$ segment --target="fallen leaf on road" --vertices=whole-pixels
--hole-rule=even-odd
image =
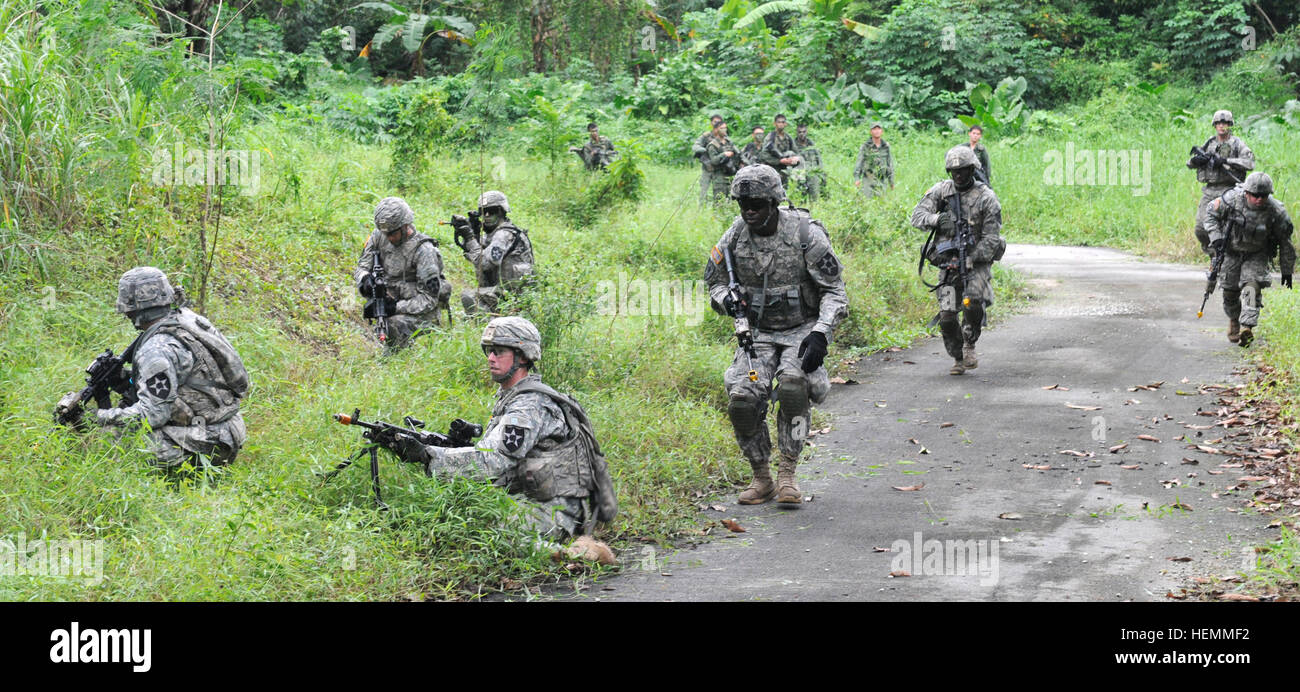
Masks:
[[[1238,481],[1247,481],[1249,482],[1270,480],[1269,477],[1261,476],[1246,476],[1242,477],[1239,477]]]
[[[1071,455],[1076,457],[1089,458],[1095,455],[1091,452],[1085,452],[1069,449],[1064,450],[1059,450],[1057,454],[1064,454]]]
[[[904,491],[918,491],[922,489],[925,485],[925,483],[921,483],[916,485],[910,486],[892,486],[893,490]]]
[[[1154,382],[1147,385],[1137,385],[1128,389],[1128,391],[1136,391],[1140,390],[1149,391],[1154,391],[1164,384],[1163,380],[1158,382]]]
[[[1201,577],[1192,577],[1192,581],[1198,584],[1208,584],[1212,582],[1209,578]]]
[[[1098,480],[1094,482],[1094,484],[1099,485],[1111,486],[1113,482],[1106,480]]]
[[[1026,469],[1043,471],[1052,469],[1050,465],[1040,465],[1022,464],[1022,467]]]
[[[1124,401],[1124,405],[1137,405],[1141,403],[1140,400],[1132,399],[1128,399]]]
[[[1260,454],[1267,457],[1276,457],[1282,454],[1284,450],[1278,449],[1265,448],[1259,450]]]
[[[1237,601],[1258,602],[1259,600],[1257,597],[1235,593],[1225,593],[1219,597],[1220,600]]]
[[[1188,465],[1198,465],[1199,461],[1195,459],[1185,457],[1181,459],[1181,464]]]
[[[944,428],[953,427],[955,424],[951,422],[944,422],[939,425],[940,429]]]
[[[1109,453],[1115,453],[1128,447],[1128,443],[1123,443],[1109,448]]]
[[[1184,427],[1189,429],[1198,430],[1206,430],[1211,429],[1217,426],[1217,424],[1205,425],[1199,425],[1185,424]]]
[[[1193,559],[1189,557],[1169,557],[1166,559],[1170,561],[1181,562],[1189,562]]]
[[[1093,406],[1075,405],[1070,403],[1066,403],[1065,406],[1072,409],[1090,411],[1101,410],[1102,407],[1098,406]]]
[[[1150,435],[1143,434],[1137,436],[1137,439],[1153,442],[1159,443],[1160,439]]]
[[[921,443],[915,438],[909,438],[907,441],[910,443],[919,445]]]
[[[851,379],[846,379],[840,377],[830,378],[830,382],[834,384],[855,385],[859,384],[858,381]]]
[[[1233,462],[1235,463],[1225,463],[1219,464],[1219,468],[1242,468],[1243,466],[1242,464]]]
[[[1169,506],[1173,509],[1179,509],[1185,511],[1193,511],[1191,507],[1181,502],[1175,502]]]
[[[998,519],[1013,520],[1019,520],[1023,518],[1021,514],[1013,512],[1007,512],[998,515]]]
[[[872,552],[892,552],[892,548],[885,548],[877,546],[873,546]]]
[[[902,570],[898,570],[892,571],[888,575],[892,578],[908,577],[912,576],[909,572]]]
[[[1167,592],[1166,597],[1167,598],[1178,600],[1183,600],[1187,598],[1186,593],[1175,594],[1172,592]]]
[[[722,519],[721,524],[734,533],[746,532],[746,529],[733,519]]]
[[[1126,470],[1136,470],[1140,468],[1140,465],[1123,465],[1118,468]]]
[[[1052,384],[1054,385],[1040,387],[1045,390],[1069,391],[1069,387],[1064,387],[1058,384]]]
[[[1181,486],[1181,481],[1177,479],[1173,479],[1169,480],[1162,480],[1158,482],[1167,489],[1177,486]]]
[[[1197,444],[1195,448],[1205,453],[1215,455],[1224,453],[1222,451],[1216,448],[1210,447],[1205,445],[1201,445]]]

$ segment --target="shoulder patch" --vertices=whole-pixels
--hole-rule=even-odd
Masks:
[[[835,277],[839,275],[840,271],[840,265],[832,252],[828,251],[815,263],[815,267],[823,274],[829,277]]]
[[[710,259],[714,264],[721,265],[724,260],[723,254],[719,247],[715,244],[710,253]]]
[[[165,371],[160,371],[145,381],[145,386],[151,394],[160,399],[165,399],[171,392],[171,383]]]
[[[512,453],[517,452],[522,446],[525,441],[527,433],[527,429],[512,425],[507,425],[503,427],[502,438],[502,444],[505,450]]]

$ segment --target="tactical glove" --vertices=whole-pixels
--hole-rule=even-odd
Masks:
[[[801,368],[806,373],[810,373],[821,367],[827,354],[828,341],[824,333],[817,331],[812,331],[801,343],[796,355],[801,358]]]
[[[366,298],[373,298],[375,283],[373,275],[367,272],[362,278],[359,284],[358,289],[360,295]]]
[[[1216,254],[1222,251],[1225,243],[1223,238],[1219,238],[1211,240],[1210,245],[1211,248]]]
[[[748,301],[746,297],[739,294],[733,295],[730,293],[723,297],[723,307],[727,314],[733,317],[738,317],[744,314],[748,307]]]
[[[1292,274],[1283,274],[1281,277],[1281,281],[1282,285],[1289,289],[1293,289],[1292,282]]]
[[[952,214],[947,211],[939,213],[936,225],[939,231],[944,234],[951,234],[955,232],[955,221]]]
[[[1222,166],[1226,163],[1226,160],[1216,155],[1209,155],[1209,167],[1212,169],[1218,168]]]
[[[388,448],[395,452],[403,461],[410,463],[425,464],[429,458],[428,452],[423,444],[417,440],[407,435],[398,435],[394,441]]]

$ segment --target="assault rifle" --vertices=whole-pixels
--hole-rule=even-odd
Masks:
[[[99,409],[112,408],[111,395],[114,391],[121,396],[120,406],[130,406],[138,401],[132,373],[125,365],[131,360],[139,342],[139,336],[121,355],[115,356],[110,348],[98,355],[86,369],[85,387],[79,391],[70,392],[57,403],[54,413],[54,419],[57,424],[70,426],[80,431],[84,427],[82,419],[84,404],[93,399]]]
[[[731,250],[729,246],[722,249],[728,275],[728,296],[732,307],[727,311],[734,321],[734,333],[740,347],[746,354],[749,364],[749,370],[747,374],[750,381],[756,382],[759,378],[752,362],[758,357],[754,348],[753,337],[747,314],[747,304],[740,289],[740,285],[736,276]]]
[[[476,210],[472,210],[467,213],[468,221],[472,235],[482,245],[480,213]],[[464,251],[470,235],[459,228],[453,228],[453,242]],[[439,221],[439,224],[455,226],[453,216],[453,222]]]
[[[1220,270],[1226,254],[1226,238],[1225,243],[1216,253],[1212,261],[1211,267],[1207,275],[1207,281],[1206,288],[1200,308],[1197,313],[1197,318],[1200,319],[1203,315],[1204,308],[1217,285],[1217,281]]]
[[[1201,147],[1193,146],[1190,151],[1191,160],[1188,162],[1192,167],[1200,169],[1208,166],[1212,168],[1217,168],[1222,170],[1226,173],[1237,183],[1242,183],[1243,179],[1238,177],[1233,171],[1227,161],[1217,156],[1206,151]]]
[[[473,424],[458,418],[452,421],[447,434],[423,430],[425,422],[408,415],[404,419],[407,428],[378,420],[372,423],[361,421],[359,409],[354,409],[353,414],[333,414],[334,421],[344,425],[356,425],[365,429],[361,436],[370,442],[334,469],[322,475],[325,483],[364,455],[369,455],[372,484],[376,505],[382,510],[389,509],[381,498],[377,451],[381,446],[397,455],[393,448],[400,439],[411,439],[427,446],[452,447],[464,447],[473,445],[474,439],[482,435],[483,429],[481,425]]]
[[[387,319],[396,306],[388,296],[386,274],[378,247],[373,247],[371,274],[373,281],[373,286],[370,300],[366,303],[363,309],[363,317],[375,320],[374,332],[381,346],[386,345],[387,337]]]

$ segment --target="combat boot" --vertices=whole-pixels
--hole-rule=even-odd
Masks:
[[[1227,336],[1228,340],[1233,343],[1238,343],[1240,339],[1240,326],[1238,320],[1230,318]]]
[[[777,502],[783,504],[800,504],[802,500],[802,494],[795,481],[795,471],[798,462],[797,458],[790,458],[782,455],[778,470],[777,490],[778,488]]]
[[[962,375],[967,370],[961,358],[957,358],[949,371],[949,375]]]
[[[1244,348],[1249,346],[1253,339],[1253,332],[1251,326],[1244,326],[1240,328],[1239,345]]]
[[[962,364],[966,370],[978,368],[978,362],[974,344],[970,342],[966,342],[963,347],[961,360]]]
[[[748,487],[739,494],[738,504],[746,505],[761,504],[770,500],[776,493],[777,488],[771,477],[769,465],[766,461],[761,464],[751,464],[754,472],[754,479]]]

